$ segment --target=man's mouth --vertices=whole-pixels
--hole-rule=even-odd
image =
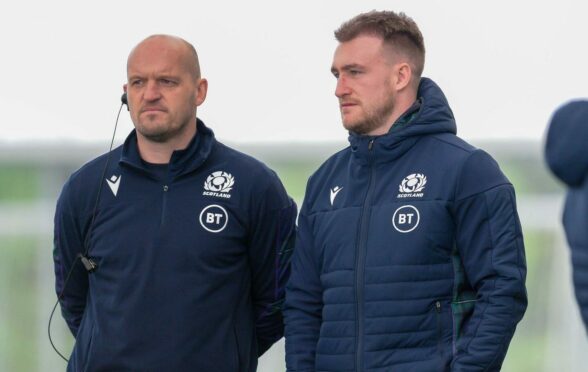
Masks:
[[[162,107],[146,107],[141,110],[141,113],[150,113],[161,112],[165,112],[166,110]]]
[[[354,107],[358,105],[358,103],[352,102],[343,102],[341,103],[340,104],[340,109],[341,111],[345,111]]]
[[[341,108],[355,106],[359,104],[358,102],[352,101],[342,101],[341,100],[340,105]]]

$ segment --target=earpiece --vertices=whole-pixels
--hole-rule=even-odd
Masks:
[[[126,94],[126,92],[122,94],[121,99],[122,104],[127,105],[128,108],[127,92]]]

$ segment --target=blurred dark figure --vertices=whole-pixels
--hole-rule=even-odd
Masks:
[[[547,164],[556,177],[566,184],[567,192],[563,216],[563,224],[568,243],[571,249],[575,294],[579,305],[584,324],[588,327],[588,101],[572,101],[557,109],[553,116],[549,125],[545,146],[545,156]]]

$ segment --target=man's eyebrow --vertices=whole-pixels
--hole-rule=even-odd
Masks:
[[[142,78],[142,75],[138,74],[133,74],[128,76],[128,80],[137,79]]]
[[[364,67],[359,64],[355,63],[351,63],[353,64],[348,64],[341,67],[340,70],[343,71],[348,71],[354,69],[362,68]],[[333,72],[334,73],[340,71],[334,66],[331,67],[331,72]]]

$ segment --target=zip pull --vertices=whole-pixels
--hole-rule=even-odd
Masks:
[[[368,144],[368,150],[371,151],[373,147],[374,139],[371,139]]]
[[[437,312],[440,313],[441,311],[441,305],[440,301],[436,301],[435,306]]]

